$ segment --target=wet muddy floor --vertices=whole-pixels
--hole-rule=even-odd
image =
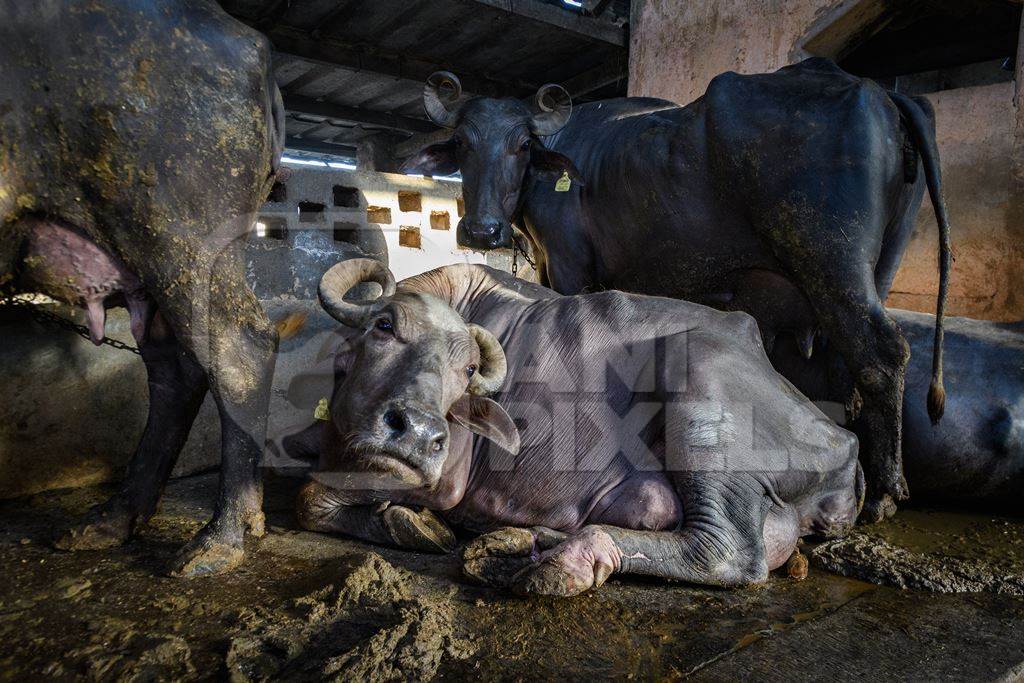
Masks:
[[[240,569],[226,576],[185,581],[162,577],[162,566],[209,514],[217,475],[205,475],[172,481],[159,514],[137,539],[117,550],[64,553],[50,549],[50,536],[107,493],[100,488],[48,493],[0,504],[0,676],[11,681],[38,677],[137,680],[204,679],[264,680],[269,678],[367,680],[603,678],[725,680],[843,680],[882,676],[903,679],[1013,680],[1024,673],[1024,597],[1014,593],[1015,578],[1024,575],[1024,521],[981,515],[906,510],[894,521],[859,534],[846,546],[807,548],[813,564],[803,582],[778,574],[763,587],[741,590],[709,590],[642,580],[613,580],[597,592],[572,599],[523,599],[472,585],[462,578],[456,557],[408,553],[297,530],[290,510],[296,487],[295,480],[270,479],[267,489],[269,532]],[[892,587],[930,580],[954,591],[965,586],[982,592],[962,593]],[[877,584],[831,573],[823,565],[852,576],[869,576]],[[947,568],[952,567],[953,583],[942,584]]]

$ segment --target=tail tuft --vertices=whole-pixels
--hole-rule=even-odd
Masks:
[[[941,379],[937,379],[932,381],[929,388],[927,400],[927,408],[930,419],[933,425],[937,424],[944,414],[946,398],[946,393]]]
[[[935,128],[930,106],[923,100],[916,101],[898,93],[890,93],[890,97],[899,109],[914,143],[920,153],[927,187],[932,203],[939,229],[939,286],[937,294],[935,328],[932,363],[932,379],[927,398],[928,413],[933,425],[938,423],[944,412],[946,398],[942,380],[942,362],[944,327],[944,311],[947,297],[952,255],[949,220],[942,191],[938,151],[935,141]],[[921,103],[930,111],[927,115]]]

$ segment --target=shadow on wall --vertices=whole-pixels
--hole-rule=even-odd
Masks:
[[[4,310],[0,314],[0,333],[5,341],[0,350],[0,374],[4,379],[0,402],[0,499],[26,495],[49,489],[84,486],[120,479],[145,426],[148,404],[146,370],[139,356],[107,346],[96,347],[71,331],[41,326],[25,310]],[[325,349],[332,344],[339,324],[323,312],[316,301],[272,300],[262,302],[269,318],[278,326],[281,336],[271,394],[267,438],[294,432],[313,423],[312,405],[294,401],[288,392],[294,378],[318,365]],[[172,475],[182,476],[216,468],[220,463],[220,422],[212,397],[207,396]],[[105,330],[110,337],[134,346],[126,310],[110,309]],[[43,304],[47,310],[83,324],[85,315],[77,309],[59,304]],[[271,461],[263,463],[283,473],[306,463]],[[329,397],[331,372],[325,372],[326,386],[316,388],[319,397]]]
[[[0,499],[48,489],[88,485],[120,478],[144,427],[148,405],[146,370],[139,356],[107,346],[97,347],[72,332],[39,325],[24,311],[6,309],[0,318],[0,336],[5,340],[0,351],[0,377],[4,378],[0,404]],[[209,399],[204,405],[174,471],[176,477],[219,466],[220,427],[217,411]],[[108,312],[106,335],[134,346],[126,310],[114,309]],[[84,324],[83,311],[54,303],[46,309]]]

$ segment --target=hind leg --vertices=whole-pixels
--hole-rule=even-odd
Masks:
[[[852,377],[861,405],[853,426],[861,441],[861,458],[865,469],[867,493],[861,519],[870,522],[879,521],[895,513],[895,502],[908,498],[907,484],[903,475],[901,451],[902,409],[905,370],[909,356],[909,348],[898,328],[889,317],[866,274],[862,274],[863,287],[853,287],[846,291],[847,296],[823,298],[821,294],[814,304],[831,343],[841,354]]]
[[[857,418],[856,401],[851,400],[854,429],[862,442],[860,452],[867,479],[867,496],[861,520],[878,521],[894,513],[896,501],[908,498],[901,457],[902,403],[905,370],[909,355],[908,347],[898,328],[889,317],[878,294],[873,254],[878,254],[891,211],[885,197],[891,194],[876,178],[855,173],[844,181],[848,196],[846,203],[857,210],[831,208],[827,197],[795,199],[789,204],[777,204],[763,214],[761,230],[773,242],[775,254],[811,303],[818,322],[831,347],[839,353],[849,371],[861,407]],[[857,193],[856,188],[876,188],[874,192]],[[817,197],[810,189],[805,196]]]
[[[635,574],[672,579],[696,584],[729,587],[759,583],[768,579],[769,561],[765,541],[767,500],[763,488],[753,479],[742,474],[712,476],[683,473],[678,475],[684,519],[681,529],[673,531],[643,531],[602,524],[589,524],[542,553],[541,536],[534,530],[499,530],[474,540],[464,555],[464,569],[471,575],[478,576],[483,556],[493,556],[499,584],[509,585],[519,593],[571,596],[599,586],[612,574]],[[528,564],[509,579],[499,560],[521,555]],[[778,547],[790,543],[791,531],[780,535],[779,543],[772,541],[772,551],[779,554]]]
[[[186,577],[223,572],[237,566],[243,558],[243,542],[246,531],[257,537],[263,536],[262,481],[258,467],[265,440],[267,413],[277,335],[246,282],[235,256],[219,260],[201,300],[208,312],[206,334],[192,334],[189,340],[193,352],[205,366],[209,385],[217,405],[222,431],[220,484],[218,498],[212,519],[182,550],[171,563],[170,575]]]
[[[139,347],[147,369],[149,394],[149,411],[144,432],[131,461],[119,492],[104,503],[92,509],[86,517],[55,541],[56,547],[67,550],[110,548],[120,544],[155,513],[161,494],[207,391],[206,374],[181,348],[171,334],[156,340],[158,334],[151,328],[149,337]]]
[[[175,220],[147,237],[146,250],[136,248],[139,226],[117,226],[124,231],[116,236],[117,254],[144,284],[183,353],[200,372],[216,403],[221,423],[221,461],[219,494],[212,519],[173,560],[169,572],[176,576],[195,576],[226,571],[242,561],[244,534],[263,535],[262,482],[258,468],[266,437],[266,422],[277,335],[244,278],[243,245],[253,215],[230,208],[227,202],[218,215],[228,214],[228,219],[209,219],[205,232],[199,219]],[[189,419],[180,416],[168,416],[162,429],[187,431]],[[170,215],[171,209],[159,205],[148,209],[156,215]],[[154,253],[174,255],[167,258],[153,258]]]

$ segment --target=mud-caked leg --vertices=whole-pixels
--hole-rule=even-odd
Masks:
[[[851,415],[860,405],[860,417],[854,428],[861,441],[860,455],[867,479],[867,497],[860,519],[874,522],[894,513],[896,502],[909,496],[902,471],[901,443],[904,373],[909,353],[905,340],[885,311],[877,286],[887,287],[898,244],[885,244],[888,228],[904,190],[903,155],[883,150],[871,160],[853,159],[842,168],[826,168],[829,188],[842,188],[843,201],[837,203],[818,178],[802,186],[774,187],[769,179],[757,185],[760,196],[753,200],[756,228],[766,238],[788,275],[809,300],[827,343],[841,354],[857,392],[850,397]],[[877,265],[881,254],[881,272]]]
[[[867,493],[861,519],[867,522],[877,522],[893,515],[898,500],[905,500],[910,495],[903,472],[901,447],[902,439],[902,405],[905,386],[905,371],[909,356],[909,348],[899,330],[882,310],[873,313],[872,328],[879,343],[873,356],[880,361],[875,365],[862,368],[856,375],[855,384],[863,405],[854,425],[855,431],[861,435],[863,452],[869,455],[865,462]]]
[[[154,514],[164,487],[187,437],[207,390],[206,373],[181,347],[170,333],[163,334],[156,329],[151,331],[139,348],[147,369],[149,396],[149,412],[144,432],[129,465],[119,492],[104,503],[92,509],[86,517],[56,540],[55,545],[64,550],[94,549],[112,547],[123,543],[137,528]]]
[[[259,468],[266,432],[267,411],[276,345],[276,333],[253,295],[242,283],[214,278],[212,289],[208,349],[204,350],[209,363],[208,380],[218,408],[222,431],[222,451],[219,494],[213,518],[182,550],[172,562],[169,572],[175,576],[193,576],[222,572],[237,566],[242,561],[244,536],[247,531],[257,538],[263,535],[262,484]]]
[[[873,287],[846,301],[835,301],[821,304],[820,314],[827,327],[830,341],[842,355],[850,372],[857,394],[854,404],[860,407],[853,426],[861,441],[861,460],[864,465],[867,489],[861,520],[875,523],[895,513],[896,501],[908,498],[908,489],[903,473],[901,448],[902,426],[902,407],[905,371],[910,350],[899,330],[889,317],[874,292]]]

